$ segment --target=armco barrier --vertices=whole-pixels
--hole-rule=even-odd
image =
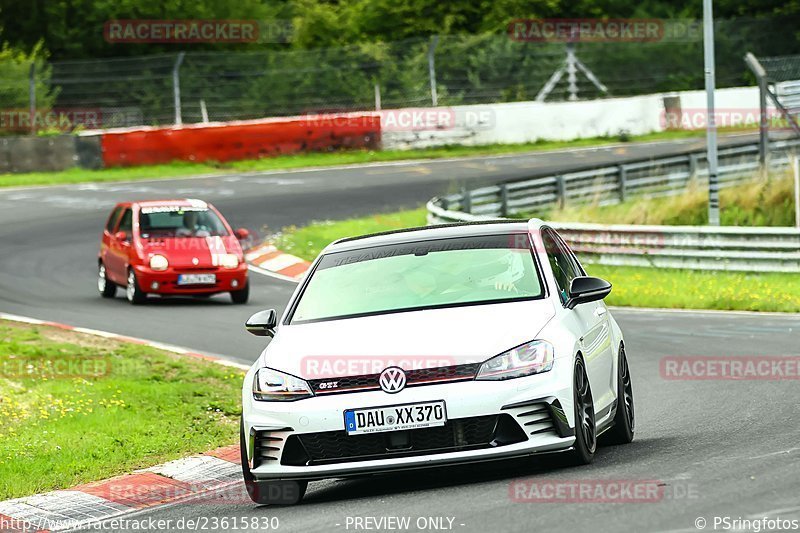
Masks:
[[[585,262],[609,265],[741,271],[781,272],[800,272],[800,229],[791,228],[627,225],[609,225],[574,223],[551,223]],[[491,220],[497,217],[444,210],[433,200],[427,203],[429,224]]]
[[[370,114],[357,115],[350,114],[340,119],[336,116],[304,117],[286,120],[271,120],[141,129],[102,132],[103,164],[108,167],[164,163],[177,160],[186,161],[228,161],[257,158],[306,151],[320,151],[353,148],[376,148],[380,147],[381,133],[380,117]]]

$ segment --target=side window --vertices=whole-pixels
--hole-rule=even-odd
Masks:
[[[132,235],[132,210],[129,208],[124,211],[121,219],[118,230],[126,232],[129,241]]]
[[[556,234],[557,239],[560,244],[566,251],[573,269],[577,276],[585,276],[586,272],[580,264],[576,256],[572,250],[569,246],[563,239],[560,235]]]
[[[568,251],[557,236],[552,230],[546,229],[542,233],[542,238],[551,268],[557,283],[562,304],[567,302],[568,297],[568,289],[573,278],[583,275]]]
[[[120,213],[122,208],[120,207],[115,207],[108,219],[106,226],[106,229],[109,233],[113,233],[114,229],[119,218]]]

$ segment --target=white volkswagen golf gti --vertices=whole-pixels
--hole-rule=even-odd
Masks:
[[[492,460],[561,451],[571,453],[576,463],[591,463],[600,437],[621,444],[633,440],[634,404],[622,333],[602,300],[612,290],[609,282],[588,276],[568,246],[553,229],[537,219],[526,222],[495,222],[424,227],[340,240],[328,246],[313,263],[279,320],[273,309],[254,314],[245,325],[249,332],[274,337],[244,378],[241,447],[244,479],[250,497],[257,503],[293,504],[301,501],[309,481]]]

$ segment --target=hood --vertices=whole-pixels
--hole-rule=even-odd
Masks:
[[[543,299],[499,304],[479,305],[396,313],[295,325],[282,325],[260,359],[261,366],[266,366],[307,379],[316,379],[378,373],[388,366],[399,366],[405,370],[439,367],[480,362],[533,339],[555,314],[551,300]]]
[[[212,267],[217,264],[211,256],[221,254],[235,254],[242,260],[242,252],[240,244],[234,236],[224,236],[220,237],[170,237],[146,239],[141,239],[141,248],[145,259],[155,254],[165,255],[171,266],[179,268],[184,267]],[[193,261],[197,258],[197,264]]]

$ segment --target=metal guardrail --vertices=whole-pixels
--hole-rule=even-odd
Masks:
[[[568,223],[552,223],[583,260],[600,264],[709,270],[780,272],[800,272],[800,229],[764,227],[654,226]],[[699,167],[700,153],[691,153],[677,156],[596,168],[491,186],[431,200],[427,205],[429,224],[495,219],[572,202],[609,204],[621,202],[627,195],[664,196],[684,191],[693,180],[699,181],[707,174]],[[757,170],[758,144],[720,149],[720,181],[722,186],[734,184],[752,177]],[[774,169],[784,167],[789,163],[789,152],[800,145],[800,140],[774,142],[769,166]],[[750,155],[753,161],[743,160]]]
[[[608,205],[621,202],[632,196],[656,197],[673,195],[683,192],[693,184],[700,185],[707,182],[707,171],[704,152],[695,151],[679,155],[610,165],[594,166],[570,172],[543,176],[469,190],[437,198],[436,205],[446,210],[495,217],[524,214],[567,205],[588,204]],[[722,188],[750,179],[759,170],[758,155],[758,143],[719,149],[719,183]],[[800,149],[800,140],[783,140],[771,142],[768,164],[772,170],[788,166],[790,152]]]

